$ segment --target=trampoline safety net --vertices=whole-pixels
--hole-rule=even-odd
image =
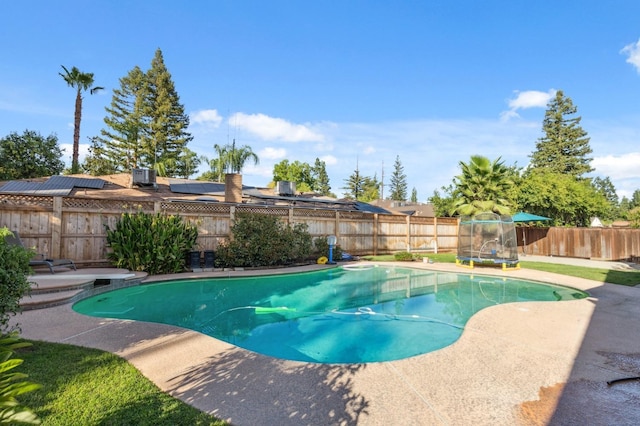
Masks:
[[[479,263],[518,264],[518,256],[515,226],[511,216],[501,215],[488,212],[472,216],[462,216],[459,224],[458,237],[457,259],[461,261],[471,261]]]

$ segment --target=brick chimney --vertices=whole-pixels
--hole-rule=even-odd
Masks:
[[[230,203],[242,203],[242,175],[235,173],[229,173],[225,175],[225,202]]]

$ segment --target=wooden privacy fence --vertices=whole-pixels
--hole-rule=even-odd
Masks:
[[[455,251],[457,243],[457,218],[432,218],[375,214],[352,211],[343,211],[244,204],[160,201],[139,201],[128,199],[93,199],[77,197],[53,197],[0,194],[0,227],[6,227],[13,231],[18,231],[25,245],[53,258],[70,258],[81,264],[106,263],[108,248],[106,242],[106,228],[113,228],[121,215],[126,212],[164,213],[178,215],[198,227],[198,250],[216,250],[219,244],[229,236],[231,224],[236,212],[249,212],[279,216],[286,224],[304,223],[313,237],[336,235],[341,249],[353,255],[392,253],[399,251]]]
[[[638,263],[640,255],[640,229],[618,228],[562,228],[556,227],[548,228],[526,227],[518,227],[516,230],[519,246],[523,246],[523,234],[526,244],[522,247],[525,254],[551,256],[570,257],[612,261],[630,261]]]

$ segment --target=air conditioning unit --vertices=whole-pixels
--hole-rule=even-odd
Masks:
[[[295,182],[289,181],[280,181],[276,182],[276,195],[283,196],[291,196],[295,195]]]
[[[132,184],[142,186],[155,186],[156,182],[156,174],[155,170],[149,169],[133,169],[132,174]]]

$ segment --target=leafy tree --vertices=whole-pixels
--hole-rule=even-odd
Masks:
[[[630,206],[632,209],[638,207],[640,207],[640,189],[636,189],[633,193],[630,202]]]
[[[390,188],[391,192],[390,199],[397,201],[405,201],[407,198],[407,190],[406,175],[404,172],[404,168],[401,163],[399,156],[397,156],[394,165],[394,169],[391,178]]]
[[[53,134],[45,138],[35,131],[25,130],[22,135],[13,132],[0,140],[0,180],[23,179],[33,178],[60,174],[64,168],[64,163],[61,159],[63,153],[59,146],[57,137]]]
[[[322,195],[327,196],[335,197],[335,194],[332,193],[329,179],[328,175],[326,171],[326,163],[318,158],[316,158],[314,165],[312,169],[312,174],[314,178],[315,182],[313,189],[318,193]]]
[[[602,218],[605,219],[612,220],[618,217],[619,211],[619,199],[614,186],[609,177],[601,178],[597,177],[593,179],[592,183],[597,192],[603,195],[607,201],[609,205],[609,210],[604,214]]]
[[[378,180],[375,174],[373,178],[369,177],[365,177],[363,183],[362,194],[358,200],[358,201],[369,202],[380,199],[381,182]]]
[[[76,94],[74,120],[74,127],[73,148],[71,173],[76,175],[79,171],[79,150],[80,128],[82,112],[82,92],[89,91],[90,94],[93,94],[100,90],[103,90],[103,87],[97,86],[94,87],[94,73],[83,73],[75,66],[69,71],[66,67],[62,66],[64,73],[58,73],[68,85],[76,90]]]
[[[170,74],[165,65],[161,50],[157,49],[150,68],[146,74],[146,81],[145,100],[143,108],[144,116],[148,121],[146,131],[139,134],[142,140],[143,153],[149,160],[153,160],[155,164],[163,164],[165,171],[164,176],[185,176],[184,164],[179,161],[184,149],[192,137],[187,131],[189,124],[189,117],[184,111],[184,107],[181,103]]]
[[[452,214],[473,215],[483,212],[494,212],[500,214],[510,214],[513,203],[509,198],[509,192],[513,184],[512,173],[499,158],[492,162],[485,156],[473,155],[469,163],[459,162],[462,173],[454,178],[454,184],[455,188],[452,194],[454,201]]]
[[[313,169],[308,163],[304,163],[296,160],[290,163],[289,161],[285,159],[274,165],[273,172],[273,182],[284,181],[291,181],[296,183],[296,189],[301,192],[308,192],[313,190],[316,183],[313,174]]]
[[[520,185],[520,194],[518,200],[518,204],[522,210],[552,218],[555,226],[589,226],[592,217],[604,217],[610,206],[605,196],[596,190],[589,180],[577,178],[570,175],[551,171],[547,169],[534,169],[527,172]]]
[[[450,186],[444,187],[446,186],[440,187],[443,192],[442,196],[439,191],[435,189],[432,196],[427,200],[433,205],[434,209],[434,213],[436,217],[447,217],[452,216],[455,211],[454,201],[453,194],[454,188],[453,184],[448,185]]]
[[[640,207],[635,207],[628,212],[628,219],[630,222],[630,226],[633,228],[640,228]]]
[[[562,91],[557,91],[555,98],[550,101],[543,122],[543,131],[545,135],[536,142],[536,150],[531,155],[531,168],[546,168],[553,172],[568,174],[575,177],[579,177],[593,170],[590,165],[591,158],[587,156],[592,153],[586,131],[580,127],[581,117],[570,117],[578,111],[569,97],[565,97]]]
[[[418,202],[418,197],[416,188],[415,187],[412,189],[411,196],[411,202],[416,203]]]

